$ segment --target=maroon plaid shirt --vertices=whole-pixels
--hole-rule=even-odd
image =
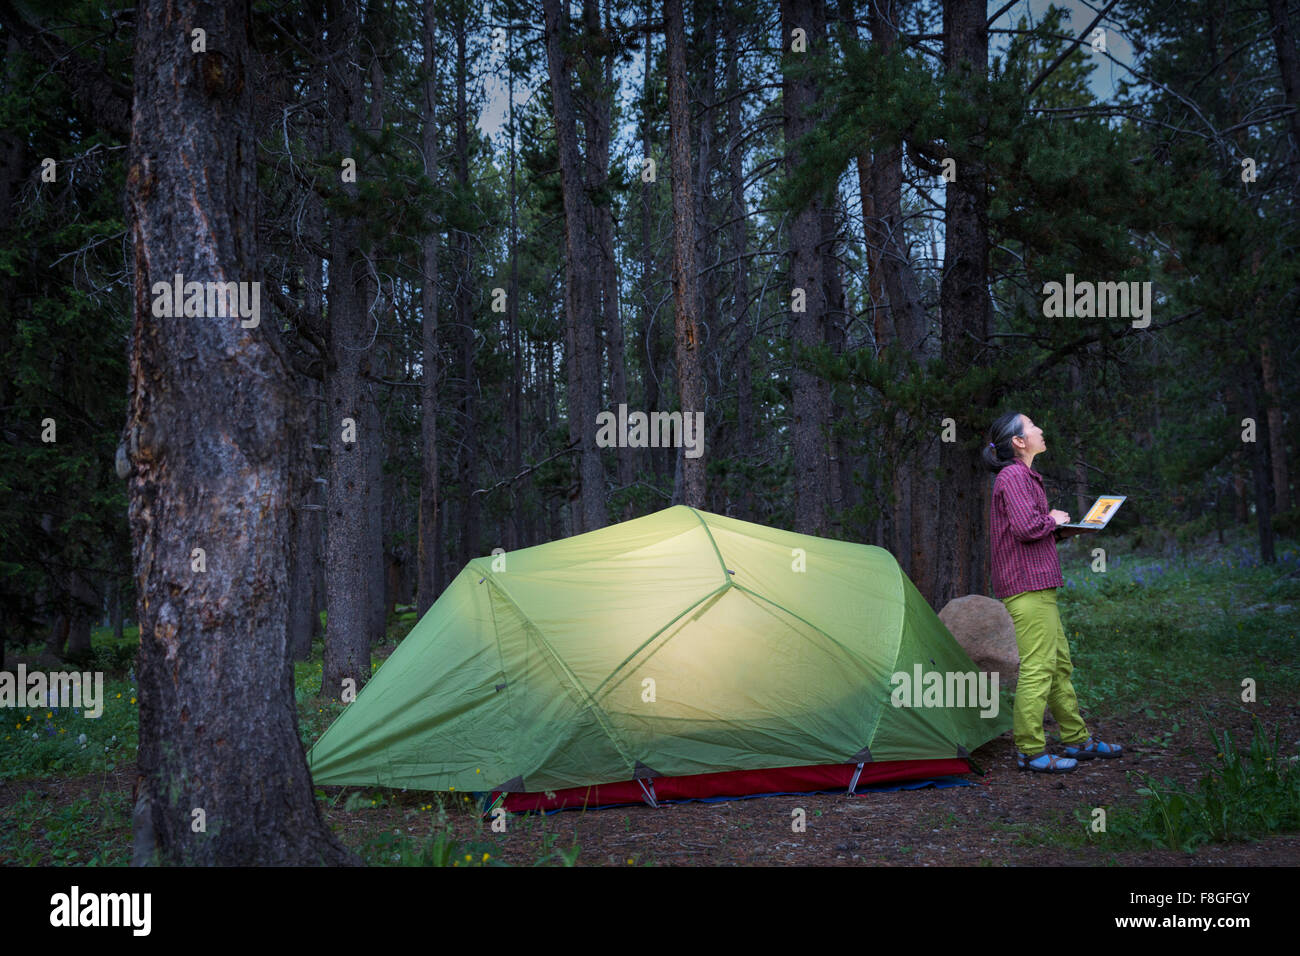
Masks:
[[[1060,587],[1064,583],[1056,548],[1055,521],[1050,514],[1041,476],[1018,459],[1000,470],[995,479],[990,508],[991,582],[995,596],[1000,599],[1029,591]]]

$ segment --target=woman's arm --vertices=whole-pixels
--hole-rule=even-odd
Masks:
[[[1040,510],[1035,492],[1037,487],[1028,476],[1015,473],[1007,475],[1008,483],[1004,497],[1005,509],[1011,534],[1019,541],[1027,543],[1052,535],[1057,527],[1057,521],[1048,511]]]

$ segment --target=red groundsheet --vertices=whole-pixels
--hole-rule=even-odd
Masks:
[[[776,793],[847,789],[857,768],[854,764],[825,765],[711,773],[653,779],[653,794],[658,801]],[[544,793],[509,793],[503,805],[509,811],[549,810],[565,807],[594,807],[647,801],[641,784],[633,780],[556,791],[549,797]],[[971,772],[965,758],[940,759],[865,763],[857,781],[856,788]]]

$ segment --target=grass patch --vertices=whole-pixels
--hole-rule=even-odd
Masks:
[[[1166,779],[1157,780],[1140,773],[1141,785],[1137,792],[1146,798],[1136,813],[1118,814],[1111,831],[1143,847],[1162,847],[1189,852],[1202,843],[1242,841],[1272,833],[1300,831],[1300,756],[1288,756],[1282,751],[1279,726],[1270,738],[1259,718],[1252,716],[1253,737],[1248,750],[1240,751],[1228,730],[1209,732],[1216,756],[1192,790],[1185,789]]]
[[[9,780],[85,775],[115,770],[121,764],[129,764],[135,761],[138,738],[138,705],[134,685],[126,679],[104,681],[102,712],[98,718],[86,717],[82,708],[5,708],[0,713],[0,779]]]
[[[63,806],[38,791],[28,790],[0,816],[0,860],[7,865],[29,866],[66,865],[99,866],[125,866],[131,861],[131,811],[127,795],[108,790],[96,796],[83,795]]]
[[[1297,636],[1300,632],[1300,575],[1294,575],[1300,554],[1293,544],[1278,545],[1279,564],[1271,566],[1221,556],[1212,560],[1194,560],[1180,554],[1158,560],[1111,554],[1105,573],[1093,570],[1091,557],[1068,558],[1062,563],[1067,584],[1059,593],[1061,615],[1076,669],[1072,678],[1082,708],[1103,713],[1128,708],[1159,720],[1167,709],[1184,706],[1187,700],[1208,694],[1239,699],[1243,677],[1255,677],[1263,704],[1271,695],[1294,700],[1300,688]]]

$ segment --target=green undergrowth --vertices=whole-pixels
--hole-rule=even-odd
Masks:
[[[20,795],[17,801],[0,812],[0,859],[5,865],[28,866],[67,865],[102,866],[125,866],[131,861],[131,814],[129,796],[123,793],[107,789],[95,795],[83,794],[61,806],[49,792],[31,789]]]
[[[1116,811],[1107,832],[1140,847],[1160,847],[1188,852],[1203,844],[1248,841],[1270,834],[1300,832],[1300,756],[1288,752],[1279,725],[1270,734],[1261,721],[1252,715],[1252,737],[1247,749],[1241,749],[1229,731],[1209,730],[1215,757],[1201,764],[1204,772],[1190,789],[1171,780],[1138,773],[1138,793],[1144,799],[1137,811]]]
[[[326,807],[351,815],[350,823],[373,813],[377,819],[373,826],[363,826],[359,836],[353,827],[335,824],[335,831],[370,865],[395,866],[497,867],[511,865],[501,856],[506,835],[492,831],[493,821],[483,816],[479,795],[396,791],[380,788],[340,788],[331,795],[319,788],[315,794]],[[509,832],[523,834],[526,844],[538,844],[529,865],[575,866],[581,852],[576,842],[558,846],[556,834],[544,831],[544,819],[536,814],[504,816]],[[540,831],[535,841],[531,838],[535,829]]]
[[[428,837],[415,837],[397,830],[385,831],[370,838],[361,849],[362,859],[369,865],[386,866],[483,867],[511,865],[495,855],[499,848],[496,843],[481,839],[459,840],[451,831],[439,831]],[[545,834],[535,858],[529,865],[573,867],[577,864],[580,853],[578,845],[558,846],[555,834]]]
[[[1222,721],[1223,711],[1242,706],[1243,680],[1253,681],[1261,710],[1292,705],[1300,696],[1300,556],[1293,542],[1278,542],[1278,564],[1262,567],[1237,541],[1209,557],[1130,555],[1113,539],[1105,573],[1093,571],[1090,550],[1062,547],[1067,586],[1060,591],[1060,608],[1075,664],[1073,679],[1086,717],[1105,731],[1105,720],[1141,716],[1145,737],[1124,741],[1140,749],[1173,750]],[[108,628],[93,632],[91,668],[105,673],[103,715],[95,720],[65,708],[0,708],[0,777],[18,796],[0,808],[0,863],[126,864],[131,853],[128,799],[112,795],[113,772],[134,767],[139,708],[133,671],[137,632],[129,627],[119,641]],[[1241,751],[1218,729],[1214,764],[1187,790],[1170,781],[1134,776],[1128,802],[1112,807],[1106,834],[1072,822],[1060,828],[1035,825],[1016,829],[1015,843],[1112,849],[1157,846],[1187,849],[1218,839],[1247,839],[1296,828],[1295,742],[1273,729]],[[329,789],[326,812],[347,808],[360,831],[343,833],[367,862],[377,865],[501,866],[492,833],[465,795],[427,794]],[[346,705],[319,697],[322,647],[318,640],[309,659],[294,665],[299,727],[304,748],[314,743]],[[524,832],[537,864],[562,865],[580,859],[574,846],[555,846],[554,837],[527,817],[510,819],[512,837]],[[403,610],[391,622],[385,642],[373,648],[372,667],[379,668],[415,624],[415,611]],[[405,819],[412,801],[434,820]],[[10,656],[32,660],[41,650],[33,646]],[[394,832],[393,808],[401,804],[400,824]]]
[[[1149,718],[1164,719],[1169,710],[1210,694],[1225,703],[1240,702],[1244,679],[1253,681],[1260,704],[1293,700],[1300,696],[1300,552],[1293,543],[1279,544],[1277,565],[1261,565],[1246,552],[1195,561],[1183,555],[1142,559],[1110,551],[1105,572],[1095,571],[1088,551],[1062,558],[1067,585],[1059,591],[1059,606],[1075,669],[1072,679],[1082,708],[1093,713],[1139,713]]]
[[[39,707],[6,708],[0,711],[0,780],[40,779],[101,773],[134,764],[137,746],[138,704],[135,685],[130,678],[104,679],[102,713],[97,717],[86,717],[84,708]]]

